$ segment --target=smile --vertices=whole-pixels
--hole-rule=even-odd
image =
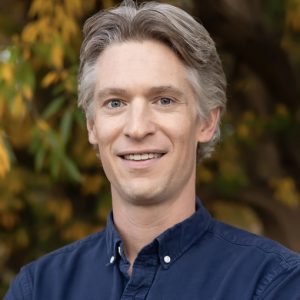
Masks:
[[[164,153],[141,153],[137,154],[128,154],[123,156],[124,159],[127,160],[138,161],[142,161],[152,159],[159,158],[164,155],[162,154]]]

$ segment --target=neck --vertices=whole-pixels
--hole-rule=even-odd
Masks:
[[[195,210],[195,191],[193,190],[187,195],[182,195],[176,199],[171,200],[150,205],[135,205],[129,202],[122,201],[112,190],[113,202],[114,223],[124,243],[126,256],[131,265],[130,272],[134,261],[140,250],[155,239],[159,235],[166,230],[171,227],[187,218],[193,214]]]

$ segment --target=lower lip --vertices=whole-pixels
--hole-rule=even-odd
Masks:
[[[140,161],[132,160],[128,160],[121,158],[122,162],[126,165],[125,166],[131,169],[143,169],[151,167],[157,163],[163,156],[162,156],[158,158],[154,158],[146,160],[138,160]]]

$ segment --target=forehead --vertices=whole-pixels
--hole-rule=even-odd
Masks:
[[[163,86],[167,86],[171,85],[175,86],[179,89],[186,89],[191,87],[188,81],[187,72],[187,68],[172,50],[165,45],[156,41],[147,40],[145,41],[131,41],[119,43],[115,43],[107,47],[100,55],[96,63],[96,88],[109,88],[113,87],[124,88]]]

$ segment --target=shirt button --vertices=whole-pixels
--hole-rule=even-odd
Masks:
[[[164,256],[164,262],[168,264],[172,261],[171,260],[170,256]]]
[[[111,256],[110,261],[111,264],[114,262],[115,258],[114,256]]]

